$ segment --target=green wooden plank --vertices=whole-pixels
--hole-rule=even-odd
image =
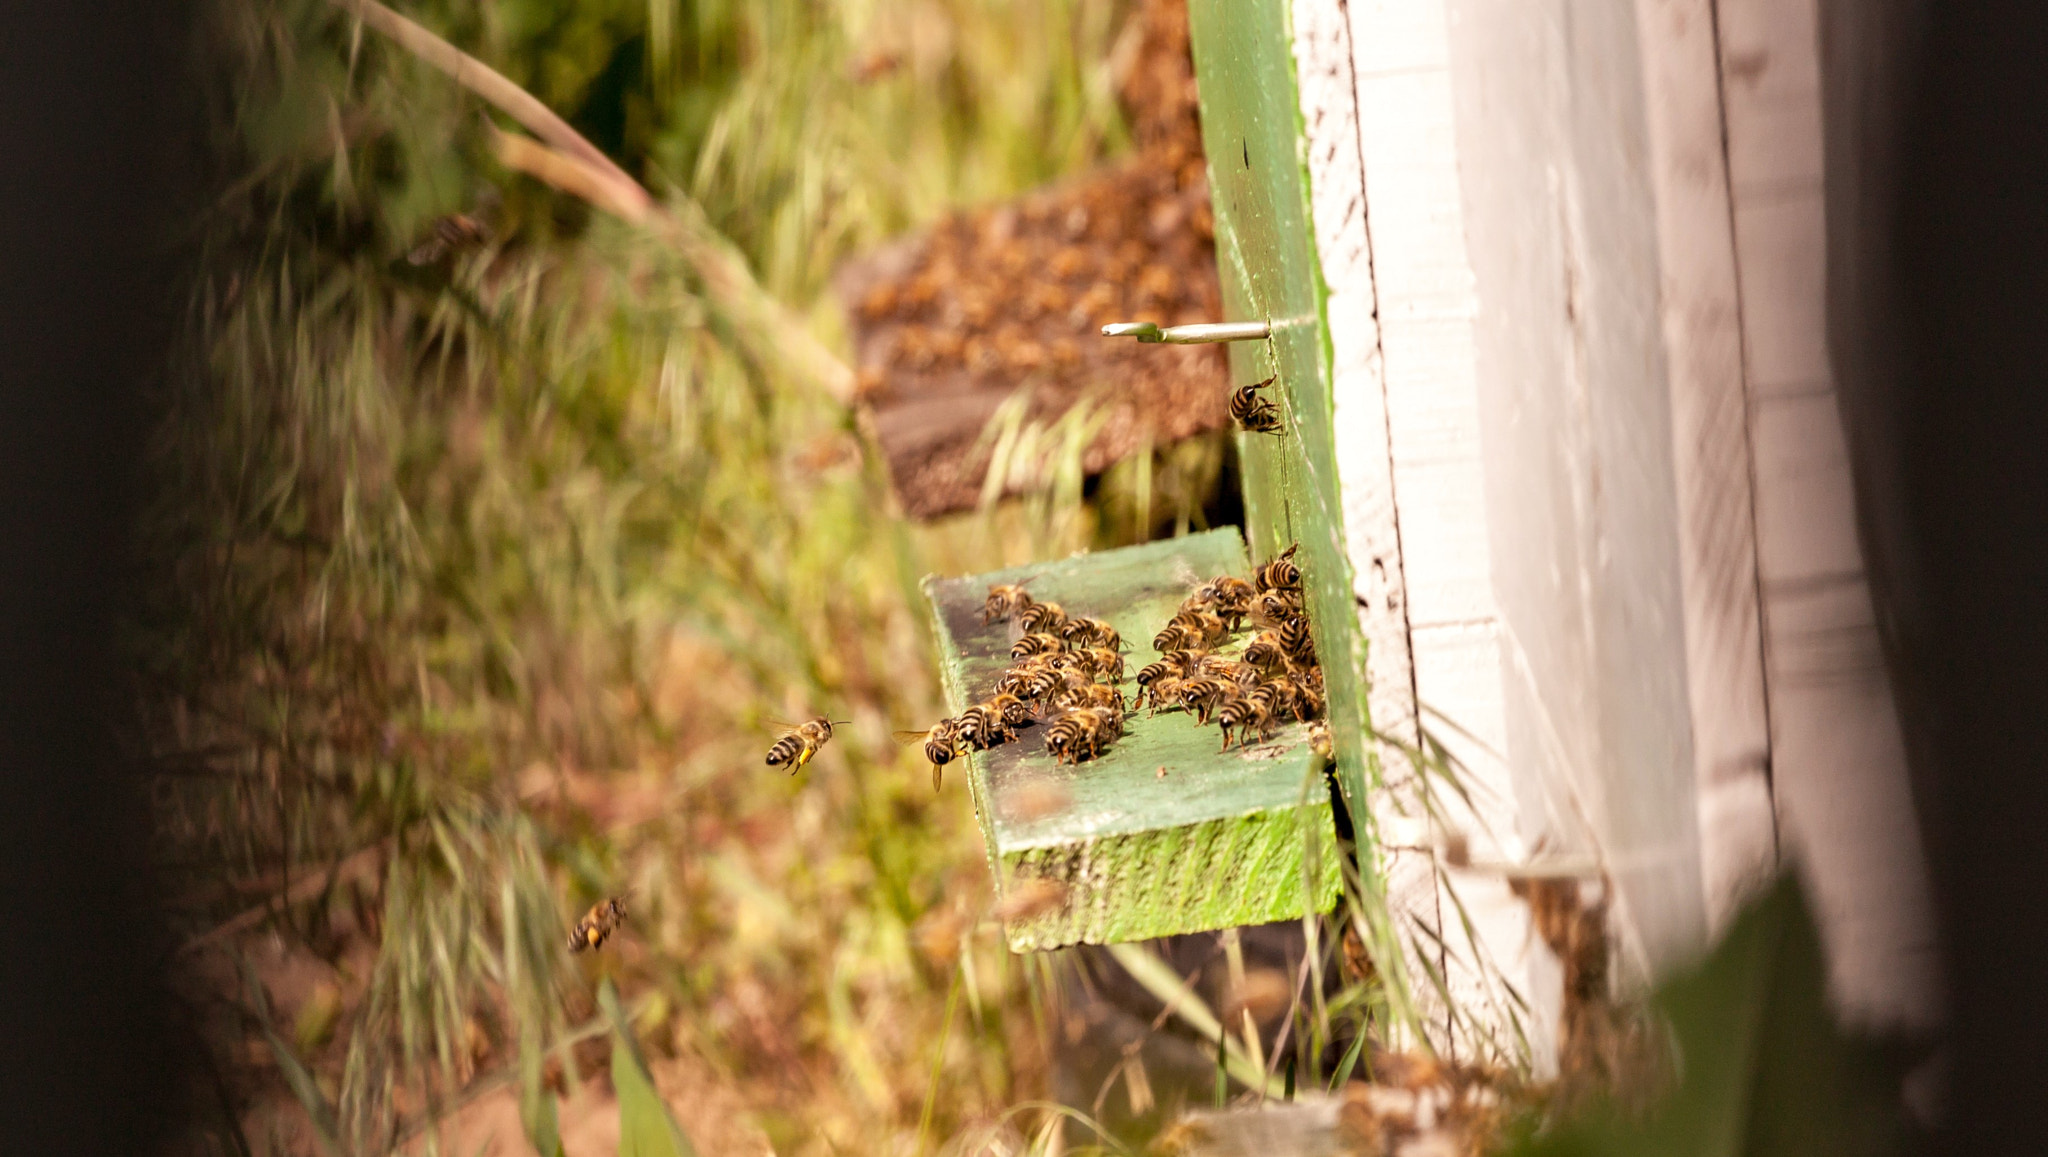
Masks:
[[[1275,386],[1266,392],[1285,414],[1284,435],[1240,435],[1251,546],[1261,562],[1297,541],[1308,610],[1327,684],[1338,781],[1353,815],[1363,817],[1371,765],[1366,733],[1364,642],[1358,623],[1342,523],[1333,429],[1333,351],[1326,312],[1327,291],[1313,241],[1305,145],[1286,4],[1278,0],[1189,0],[1190,27],[1227,320],[1266,320],[1272,336],[1264,342],[1234,342],[1231,353],[1233,383],[1241,385],[1277,375]],[[1357,824],[1362,840],[1370,825]]]
[[[1041,728],[1029,728],[1016,743],[966,757],[970,787],[999,895],[1011,896],[1022,879],[1042,878],[1061,885],[1064,895],[1052,908],[1008,924],[1009,945],[1018,952],[1082,943],[1110,943],[1287,919],[1334,903],[1338,889],[1334,822],[1322,767],[1300,724],[1276,732],[1271,742],[1219,753],[1220,732],[1179,711],[1150,716],[1132,714],[1124,737],[1099,759],[1061,766],[1044,751]],[[1008,664],[1015,624],[982,625],[979,612],[989,585],[1025,581],[1033,596],[1112,623],[1131,652],[1124,690],[1135,696],[1135,671],[1152,657],[1149,641],[1194,587],[1217,574],[1250,574],[1242,542],[1233,528],[966,578],[925,579],[941,645],[943,679],[952,712],[981,699]]]

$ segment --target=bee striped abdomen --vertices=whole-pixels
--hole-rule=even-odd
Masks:
[[[1263,381],[1238,388],[1232,393],[1228,406],[1230,417],[1245,431],[1259,433],[1278,433],[1282,427],[1279,413],[1275,405],[1259,396],[1259,391],[1276,380],[1269,378]]]

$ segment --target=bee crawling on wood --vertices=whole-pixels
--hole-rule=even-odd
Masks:
[[[1058,761],[1076,763],[1096,757],[1121,735],[1123,720],[1121,712],[1109,707],[1090,707],[1071,710],[1061,715],[1049,726],[1045,738],[1045,745]]]
[[[831,738],[835,725],[847,725],[851,721],[832,721],[822,715],[800,724],[777,723],[787,731],[767,752],[765,763],[772,767],[790,763],[792,775],[803,768]]]
[[[1059,604],[1050,602],[1034,602],[1019,611],[1017,618],[1027,633],[1047,633],[1057,635],[1070,618]]]
[[[1013,659],[1020,659],[1035,655],[1051,654],[1067,649],[1066,641],[1054,634],[1046,633],[1029,633],[1019,638],[1011,647],[1010,654]],[[1035,608],[1045,604],[1034,604]]]
[[[1198,589],[1183,602],[1180,610],[1206,610],[1222,618],[1228,631],[1235,632],[1250,609],[1255,592],[1251,584],[1232,576],[1218,576]]]
[[[1088,617],[1073,617],[1059,627],[1057,633],[1072,645],[1079,647],[1102,647],[1113,651],[1121,649],[1121,638],[1117,631],[1106,622]]]
[[[1254,578],[1254,585],[1258,593],[1276,590],[1290,590],[1298,592],[1301,588],[1301,572],[1293,560],[1299,548],[1299,543],[1289,545],[1285,551],[1259,569]]]
[[[571,952],[599,949],[626,919],[627,915],[620,897],[610,897],[594,905],[574,926],[568,936],[568,947]]]
[[[1228,406],[1229,415],[1244,431],[1254,433],[1279,433],[1283,428],[1278,409],[1272,402],[1261,397],[1258,391],[1272,384],[1277,379],[1270,377],[1265,380],[1238,388],[1231,396]]]
[[[1255,730],[1263,742],[1271,729],[1274,721],[1273,700],[1271,693],[1261,694],[1264,688],[1258,688],[1248,694],[1233,691],[1223,699],[1216,711],[1215,716],[1223,736],[1223,751],[1231,746],[1233,728],[1238,730],[1237,741],[1240,746],[1246,745]]]
[[[1007,621],[1033,605],[1033,600],[1025,590],[1022,583],[991,586],[981,612],[981,621],[985,624]]]
[[[966,709],[955,720],[956,730],[962,745],[972,750],[987,750],[1011,741],[1015,737],[1006,721],[1003,706],[991,703],[978,703]]]

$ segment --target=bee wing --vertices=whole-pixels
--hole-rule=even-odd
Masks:
[[[761,722],[771,729],[786,733],[798,731],[804,724],[800,722],[794,722],[774,717],[762,717]]]
[[[933,788],[936,793],[942,790],[943,770],[943,765],[939,764],[933,764],[932,769],[932,780]]]
[[[929,730],[897,730],[891,732],[892,740],[900,744],[922,744],[929,735]]]

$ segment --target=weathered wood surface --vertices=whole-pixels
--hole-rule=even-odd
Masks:
[[[1044,750],[1041,727],[1026,728],[1018,742],[966,757],[967,773],[999,896],[1015,897],[1021,880],[1048,879],[1062,890],[1048,909],[1007,925],[1010,947],[1020,952],[1080,943],[1110,943],[1287,919],[1334,904],[1339,882],[1332,807],[1321,760],[1308,746],[1305,727],[1295,724],[1248,748],[1219,752],[1220,732],[1180,712],[1131,715],[1126,735],[1103,756],[1077,765],[1060,765]],[[1249,575],[1243,544],[1233,528],[975,576],[925,580],[942,648],[942,674],[951,711],[982,699],[1009,662],[1015,624],[982,625],[979,612],[990,584],[1024,582],[1034,598],[1112,623],[1132,651],[1124,689],[1134,696],[1136,670],[1151,658],[1149,640],[1197,585],[1218,574]]]
[[[1286,8],[1282,5],[1193,0],[1189,12],[1226,320],[1265,320],[1272,328],[1267,341],[1234,343],[1230,354],[1233,384],[1277,378],[1268,394],[1283,410],[1283,434],[1238,434],[1244,467],[1247,520],[1255,556],[1263,561],[1296,542],[1309,614],[1328,689],[1338,780],[1352,813],[1364,815],[1370,776],[1365,693],[1365,652],[1346,549],[1333,432],[1332,345],[1325,312],[1326,289],[1316,250],[1301,145],[1300,112]]]

